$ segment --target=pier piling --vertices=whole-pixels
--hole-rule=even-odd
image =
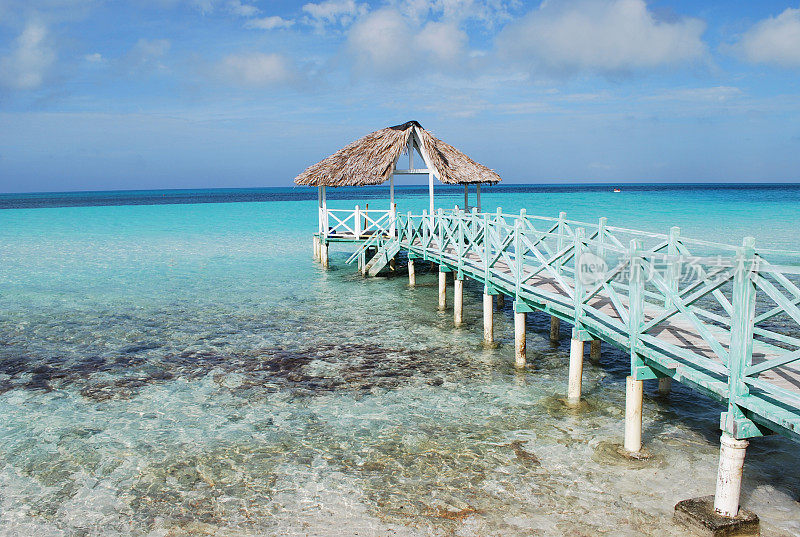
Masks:
[[[758,536],[760,521],[757,515],[739,505],[744,461],[748,441],[736,439],[727,432],[723,432],[721,438],[720,457],[715,495],[680,501],[675,507],[674,520],[678,523],[692,529],[699,534],[716,537],[739,536]]]
[[[662,377],[658,379],[658,393],[661,395],[667,395],[671,392],[672,380],[670,377]]]
[[[323,268],[328,268],[329,264],[328,246],[325,241],[320,241],[320,257],[322,264]]]
[[[583,369],[584,341],[573,337],[571,340],[570,351],[568,389],[567,398],[568,404],[573,405],[579,404],[581,396],[582,373]]]
[[[497,307],[498,309],[502,309],[504,307],[505,303],[505,295],[502,293],[498,293],[497,296]]]
[[[597,339],[593,339],[590,343],[590,362],[593,364],[599,364],[601,355],[601,340]]]
[[[438,285],[438,310],[446,310],[446,291],[447,273],[441,270],[440,266]]]
[[[643,381],[637,380],[631,376],[626,377],[626,403],[625,426],[624,449],[631,453],[637,453],[641,451],[642,445],[642,416],[643,394]]]
[[[716,489],[714,503],[714,510],[721,515],[728,517],[734,517],[738,514],[741,485],[746,449],[749,444],[748,440],[737,440],[727,432],[723,432],[721,437],[720,456]]]
[[[560,319],[554,316],[551,316],[550,335],[550,339],[551,343],[556,344],[559,342],[560,328]]]
[[[409,286],[413,287],[416,285],[415,266],[413,259],[408,259],[408,268]]]
[[[484,338],[484,342],[489,343],[494,342],[493,319],[493,296],[484,291],[483,298],[483,316]]]
[[[518,368],[524,368],[526,364],[526,312],[515,312],[514,316],[515,336],[515,366]]]
[[[680,501],[675,507],[674,520],[678,523],[692,529],[699,534],[716,537],[739,536],[760,536],[760,521],[757,515],[739,505],[745,455],[749,441],[735,438],[727,432],[721,434],[720,456],[715,495]]]
[[[463,321],[463,288],[464,280],[457,277],[454,280],[454,323],[457,327],[462,325]]]

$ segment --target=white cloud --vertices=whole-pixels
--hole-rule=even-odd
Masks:
[[[133,46],[133,53],[139,57],[146,58],[156,58],[164,56],[168,52],[171,47],[171,42],[166,39],[148,39],[142,38]]]
[[[308,14],[307,22],[311,24],[322,26],[327,25],[337,25],[346,26],[350,24],[358,17],[366,13],[368,9],[367,5],[355,2],[355,0],[328,0],[318,3],[307,3],[301,9]]]
[[[744,34],[739,42],[735,47],[745,60],[755,63],[762,63],[790,67],[800,67],[800,9],[788,8],[779,15],[760,21]]]
[[[105,62],[105,58],[99,53],[95,52],[95,53],[88,54],[84,56],[84,59],[89,63],[98,64],[103,63]]]
[[[142,73],[155,70],[165,71],[168,68],[162,62],[163,57],[167,55],[171,47],[171,42],[167,39],[152,39],[140,38],[123,59],[122,65],[127,67],[132,72],[138,72]]]
[[[410,29],[405,20],[397,11],[387,9],[374,12],[353,27],[348,37],[348,48],[355,57],[357,65],[366,70],[374,69],[388,72],[406,69],[412,62],[409,52],[408,47],[412,42]]]
[[[25,0],[0,0],[0,24],[7,25],[20,25],[32,19],[51,25],[62,22],[79,20],[85,17],[97,4],[97,0],[39,0],[35,1]]]
[[[146,5],[149,4],[162,8],[171,9],[186,7],[197,10],[206,16],[215,13],[222,13],[226,12],[236,16],[247,17],[253,17],[260,13],[260,9],[256,6],[239,0],[138,0],[138,2]],[[96,2],[99,0],[82,0],[86,2]],[[55,0],[58,1],[70,1],[74,2],[79,0]]]
[[[498,23],[511,19],[510,10],[519,3],[513,0],[390,0],[389,4],[400,12],[416,21],[426,20],[432,16],[444,21],[457,23],[469,19],[478,20],[491,28]]]
[[[582,71],[609,74],[700,60],[706,57],[707,49],[702,39],[706,24],[697,19],[689,18],[667,21],[656,20],[643,0],[583,0],[572,2],[557,0],[545,2],[518,21],[505,28],[498,38],[499,48],[506,57],[524,64],[528,67],[558,74],[569,74]]]
[[[431,59],[435,62],[454,62],[458,60],[462,53],[467,42],[467,35],[455,25],[448,23],[429,22],[425,26],[414,38],[414,45],[424,54],[429,54]]]
[[[278,54],[254,53],[230,54],[222,59],[216,67],[216,73],[221,80],[247,86],[273,86],[291,83],[297,79],[297,74],[285,56]]]
[[[294,21],[285,19],[279,16],[268,16],[261,18],[255,18],[250,20],[245,23],[245,27],[253,29],[269,30],[281,28],[288,28],[294,25]]]
[[[662,101],[668,100],[675,101],[695,102],[707,104],[714,103],[726,103],[742,96],[743,94],[742,90],[736,87],[730,86],[713,86],[715,87],[695,88],[685,88],[669,90],[656,95],[646,97],[645,100]]]
[[[56,52],[48,42],[47,37],[47,27],[37,22],[32,22],[27,24],[15,41],[13,48],[7,56],[0,58],[0,83],[11,88],[22,90],[34,89],[42,85],[49,70],[56,61]]]
[[[246,17],[252,17],[260,13],[260,10],[255,6],[249,4],[245,4],[238,0],[229,0],[227,5],[227,9],[232,13],[239,16]]]
[[[467,36],[460,28],[451,23],[429,22],[420,29],[411,23],[409,19],[394,9],[383,9],[371,13],[362,19],[350,29],[347,49],[354,59],[358,71],[387,76],[400,76],[415,71],[433,68],[451,68],[465,56],[464,48],[467,42]]]

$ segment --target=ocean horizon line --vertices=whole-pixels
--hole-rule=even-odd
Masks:
[[[540,186],[569,188],[578,187],[622,186],[631,187],[662,186],[704,186],[745,187],[753,188],[770,187],[800,186],[800,179],[795,180],[758,182],[752,181],[683,181],[679,182],[665,181],[652,181],[630,182],[623,180],[616,182],[612,181],[596,182],[591,181],[559,182],[505,182],[494,185],[489,185],[488,188],[503,188],[529,186]],[[11,191],[0,192],[1,197],[35,195],[70,195],[110,193],[173,192],[218,191],[287,190],[314,188],[303,185],[288,184],[283,186],[205,187],[118,189],[81,189],[77,190]],[[423,187],[428,188],[426,183],[407,183],[395,184],[395,189],[403,189]],[[340,190],[371,188],[381,188],[387,184],[353,187],[330,187]],[[435,187],[440,188],[460,189],[460,186],[448,185],[437,182]]]
[[[0,209],[56,208],[63,207],[149,205],[227,203],[282,201],[302,201],[316,199],[316,188],[289,185],[288,186],[191,188],[65,191],[39,192],[0,193]],[[488,186],[484,194],[523,192],[535,193],[562,192],[601,192],[615,187],[634,191],[671,191],[683,188],[690,188],[694,190],[767,190],[800,188],[800,182],[750,183],[739,182],[721,183],[702,182],[670,183],[659,182],[619,183],[511,183]],[[384,184],[371,186],[330,188],[327,196],[329,200],[366,199],[380,199],[385,197],[388,186]],[[396,184],[395,188],[398,192],[408,195],[427,195],[428,184]],[[436,183],[436,191],[446,195],[459,195],[462,190],[461,186],[448,185]]]

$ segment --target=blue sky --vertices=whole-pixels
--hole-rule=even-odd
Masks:
[[[493,0],[326,1],[306,2],[238,0],[0,0],[0,192],[109,189],[286,186],[302,169],[369,131],[413,119],[501,174],[506,182],[593,182],[800,181],[800,4],[783,2],[656,0],[548,0],[544,2]]]

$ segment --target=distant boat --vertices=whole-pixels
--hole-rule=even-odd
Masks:
[[[614,187],[613,192],[617,193],[621,192],[621,189],[619,188],[615,188]]]

